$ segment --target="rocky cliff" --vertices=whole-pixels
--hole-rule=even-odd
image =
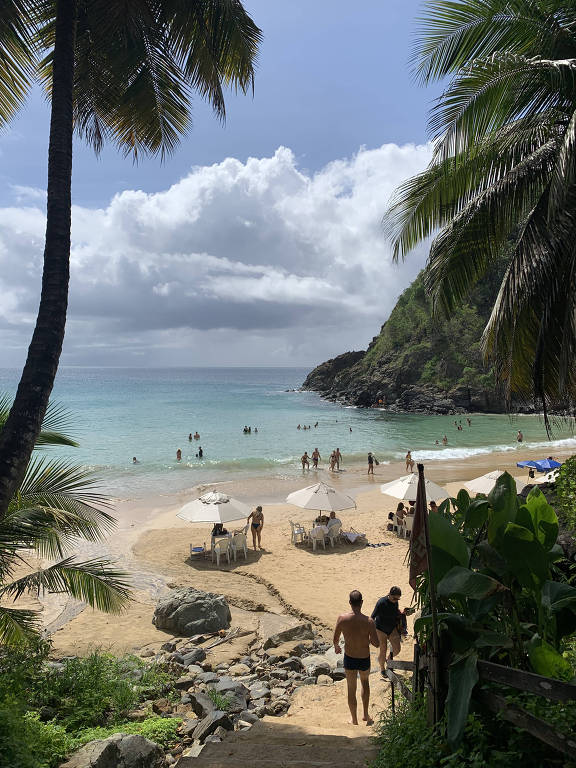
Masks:
[[[389,317],[366,351],[348,352],[321,364],[310,373],[303,384],[303,389],[318,391],[329,399],[364,407],[385,406],[391,410],[442,413],[470,411],[505,412],[505,402],[495,383],[492,371],[484,366],[480,348],[480,340],[496,296],[502,270],[501,266],[477,286],[466,303],[449,319],[433,318],[429,301],[420,275],[401,296]]]

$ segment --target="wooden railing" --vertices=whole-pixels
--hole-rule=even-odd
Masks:
[[[562,753],[573,758],[576,753],[576,735],[569,735],[560,732],[551,724],[533,715],[518,705],[508,702],[504,696],[494,691],[475,690],[472,698],[490,711],[498,714],[505,720],[526,731],[536,738]],[[511,688],[560,702],[576,701],[576,685],[545,677],[532,673],[484,661],[478,661],[478,670],[480,681],[488,682]],[[391,709],[395,713],[395,693],[396,687],[408,701],[413,702],[417,692],[422,690],[421,677],[427,666],[425,657],[420,658],[417,645],[415,651],[415,660],[411,662],[395,660],[387,661],[386,677],[391,681]],[[407,685],[405,679],[397,675],[395,671],[407,671],[413,673],[411,686]]]

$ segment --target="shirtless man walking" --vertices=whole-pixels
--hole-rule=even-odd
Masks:
[[[345,643],[344,664],[347,683],[347,693],[352,725],[358,725],[357,712],[357,678],[359,673],[361,684],[361,696],[363,708],[363,719],[368,726],[374,724],[368,713],[370,694],[369,678],[370,670],[370,644],[378,648],[379,643],[374,621],[361,612],[363,600],[361,593],[357,590],[353,590],[348,597],[352,612],[341,614],[338,618],[334,632],[333,642],[336,653],[341,653],[340,638],[343,634]]]

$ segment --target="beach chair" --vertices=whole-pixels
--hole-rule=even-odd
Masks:
[[[302,524],[298,522],[289,521],[291,528],[291,543],[295,545],[295,544],[300,543],[304,543],[307,537],[306,531]]]
[[[341,531],[340,536],[341,540],[348,544],[355,543],[363,544],[367,544],[367,538],[365,533],[358,532],[357,530],[351,527],[346,531]]]
[[[220,565],[220,556],[225,555],[228,562],[230,564],[230,538],[223,538],[216,541],[212,549],[212,562],[216,557],[217,567],[221,566]]]
[[[246,535],[243,533],[235,533],[230,540],[230,546],[233,556],[235,563],[237,559],[237,554],[238,550],[243,550],[244,556],[247,560],[247,544]]]
[[[321,543],[323,548],[325,549],[325,532],[320,528],[313,528],[309,534],[309,539],[312,545],[313,551],[315,551],[318,543]]]
[[[410,515],[404,519],[404,523],[402,531],[404,538],[410,538],[413,526],[414,517]]]
[[[340,540],[341,524],[336,524],[329,527],[326,537],[332,547],[334,547],[335,543]]]

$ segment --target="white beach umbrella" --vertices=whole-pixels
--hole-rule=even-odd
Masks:
[[[286,498],[286,502],[305,509],[320,511],[336,511],[348,509],[357,507],[353,498],[321,482],[320,483],[301,489],[290,494]]]
[[[498,478],[505,472],[497,469],[463,484],[468,490],[475,494],[481,493],[486,495],[490,493],[494,487]],[[518,478],[515,478],[517,490],[519,494],[526,484],[526,482]]]
[[[401,500],[415,500],[417,495],[418,477],[418,473],[412,473],[395,480],[384,484],[380,488],[382,493]],[[449,495],[444,489],[427,478],[425,481],[426,495],[428,500],[446,499]]]
[[[179,518],[195,523],[226,523],[247,518],[251,510],[247,505],[223,493],[212,491],[184,505],[177,514]]]

